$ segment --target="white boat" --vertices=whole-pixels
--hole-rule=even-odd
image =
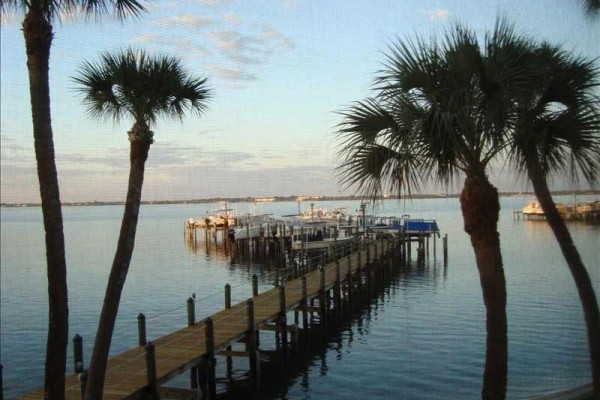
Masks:
[[[203,218],[196,219],[190,218],[188,221],[188,225],[192,228],[220,228],[224,227],[226,223],[230,226],[235,226],[235,216],[234,209],[229,208],[228,209],[226,203],[222,209],[207,212]]]
[[[566,204],[562,203],[556,203],[557,210],[563,219],[567,220],[574,219],[579,219],[594,218],[600,215],[600,200],[596,200],[591,202]],[[522,214],[526,217],[544,217],[545,214],[539,202],[537,201],[530,201],[522,210]]]
[[[307,221],[322,222],[338,224],[339,223],[345,223],[349,222],[351,218],[347,207],[335,207],[332,211],[328,211],[327,208],[314,208],[299,215],[299,219],[303,221]]]
[[[539,202],[537,201],[531,201],[523,208],[522,213],[527,216],[544,216],[544,212]]]
[[[342,246],[347,245],[351,243],[355,240],[355,237],[340,237],[336,239],[332,238],[326,238],[321,240],[309,241],[305,241],[297,240],[292,243],[292,250],[324,250],[334,246]]]
[[[257,225],[252,225],[254,226],[240,227],[235,229],[235,238],[236,240],[240,239],[257,238],[265,234],[265,228],[261,226]]]

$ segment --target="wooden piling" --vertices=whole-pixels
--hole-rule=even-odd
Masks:
[[[215,357],[214,336],[213,320],[210,317],[205,319],[205,339],[206,357],[207,363],[206,367],[207,377],[207,395],[210,400],[216,400],[216,376],[215,369],[216,361]]]
[[[231,286],[228,284],[226,284],[224,288],[225,292],[225,308],[227,309],[231,308]]]
[[[73,353],[74,373],[81,373],[84,369],[83,359],[82,338],[78,333],[72,338],[73,344]]]
[[[253,297],[259,296],[258,295],[258,278],[256,274],[253,274],[252,279],[252,293]]]
[[[443,238],[443,258],[444,264],[447,264],[448,254],[448,234],[445,234]]]
[[[285,286],[280,284],[279,289],[279,306],[280,312],[279,319],[279,323],[281,331],[281,338],[282,346],[284,353],[287,351],[288,344],[287,327],[287,313],[285,291]]]
[[[320,313],[321,323],[324,330],[326,330],[327,320],[327,306],[325,284],[325,272],[323,268],[320,268],[319,270],[320,286],[319,297]]]
[[[137,318],[138,322],[138,345],[140,346],[144,346],[147,344],[146,327],[146,319],[144,314],[140,313]]]
[[[339,323],[341,319],[341,277],[340,264],[339,260],[336,260],[335,267],[335,272],[334,295],[334,309]]]
[[[249,354],[249,365],[250,373],[253,385],[254,393],[258,394],[260,390],[259,369],[259,362],[256,341],[256,330],[254,318],[254,303],[252,299],[247,299],[247,321],[246,344],[246,350]]]
[[[190,296],[187,300],[187,310],[188,326],[192,326],[195,325],[195,308],[194,299]]]
[[[148,342],[145,347],[146,351],[146,373],[148,388],[147,392],[149,397],[155,400],[160,400],[160,395],[158,389],[157,381],[157,377],[155,353],[155,347],[152,342]]]
[[[85,395],[86,386],[87,382],[87,370],[83,370],[78,376],[79,382],[80,387],[81,399],[84,399]]]
[[[308,309],[307,282],[306,277],[304,274],[301,279],[302,281],[302,315],[303,329],[305,334],[307,333],[308,329],[308,318],[307,307]]]

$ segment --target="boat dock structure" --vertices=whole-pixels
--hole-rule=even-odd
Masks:
[[[308,335],[315,334],[340,320],[342,314],[352,310],[375,294],[376,289],[410,258],[409,237],[399,236],[364,240],[345,256],[321,253],[314,259],[303,257],[288,267],[280,268],[272,289],[258,293],[258,277],[252,276],[252,297],[237,304],[231,305],[231,286],[225,285],[224,295],[225,299],[224,308],[207,318],[197,321],[195,315],[195,301],[190,297],[187,302],[187,326],[151,341],[147,341],[144,314],[138,316],[138,346],[109,358],[104,389],[104,399],[166,398],[171,399],[216,399],[216,357],[226,358],[228,366],[234,356],[248,359],[249,380],[246,398],[259,398],[261,365],[260,332],[269,331],[276,334],[276,346],[284,355],[291,354],[302,348]],[[74,356],[75,373],[66,377],[66,399],[80,400],[85,389],[86,376],[81,349],[81,337],[75,336],[74,341]],[[186,372],[190,374],[190,388],[168,387],[169,380]],[[44,394],[42,387],[25,395],[22,399],[42,399]],[[444,266],[447,259],[447,234],[444,238]],[[430,252],[417,251],[417,261],[421,260]],[[424,248],[426,242],[422,236],[418,243],[418,249]]]
[[[566,221],[577,220],[590,221],[600,219],[600,200],[596,200],[589,202],[582,202],[569,204],[557,203],[556,207],[561,217]],[[515,219],[520,219],[521,217],[526,220],[536,220],[545,219],[545,214],[539,202],[537,201],[531,201],[521,210],[514,210],[513,212]]]

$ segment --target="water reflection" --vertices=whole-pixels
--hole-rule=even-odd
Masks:
[[[261,333],[261,347],[266,362],[261,367],[261,399],[331,398],[339,398],[344,389],[331,384],[328,386],[337,388],[330,393],[321,393],[320,381],[328,377],[333,366],[336,370],[332,378],[335,381],[342,379],[351,379],[359,373],[363,366],[344,361],[345,357],[356,357],[353,348],[357,339],[359,345],[369,342],[374,334],[381,332],[371,332],[371,326],[387,308],[394,307],[393,300],[399,292],[410,291],[416,287],[421,287],[422,293],[435,291],[437,281],[445,276],[439,270],[444,269],[441,262],[433,262],[422,263],[411,262],[405,265],[396,264],[389,276],[377,282],[370,298],[366,298],[355,307],[351,313],[345,313],[339,324],[328,324],[326,330],[317,322],[311,327],[309,336],[302,342],[300,351],[284,354],[280,349],[268,347],[274,337],[268,333]],[[250,398],[249,381],[248,374],[238,369],[234,375],[239,379],[224,379],[220,381],[219,398],[226,399]],[[341,364],[353,370],[353,375],[340,377],[338,369]],[[381,367],[392,367],[384,362]],[[330,316],[329,321],[336,320]],[[413,285],[408,284],[412,279]],[[298,386],[302,393],[298,393]]]

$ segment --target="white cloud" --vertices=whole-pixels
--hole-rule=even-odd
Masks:
[[[443,9],[435,9],[433,10],[421,10],[421,12],[428,16],[429,20],[431,21],[446,20],[449,18],[450,14],[449,10]]]
[[[238,69],[230,68],[216,67],[211,68],[215,71],[216,75],[223,79],[230,81],[249,81],[257,79],[257,76],[249,72]]]
[[[143,34],[135,37],[130,41],[135,44],[155,43],[161,41],[162,37],[160,34],[156,33],[146,33],[148,34]]]
[[[280,32],[271,27],[267,26],[263,28],[263,32],[261,33],[260,37],[266,41],[272,43],[276,46],[288,50],[294,48],[294,43],[291,39]]]
[[[188,14],[186,15],[181,15],[168,17],[154,20],[151,24],[164,28],[169,28],[185,26],[185,27],[202,28],[212,24],[215,22],[212,18]]]
[[[231,2],[231,0],[196,0],[196,2],[204,6],[213,7],[215,7],[223,5]]]
[[[225,21],[229,23],[234,25],[238,25],[242,24],[243,20],[238,16],[234,14],[230,13],[225,16]]]

